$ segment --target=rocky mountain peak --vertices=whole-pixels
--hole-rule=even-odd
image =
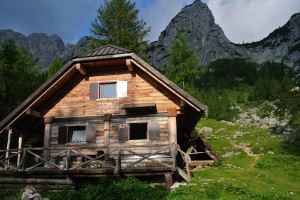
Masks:
[[[167,58],[171,50],[171,45],[178,31],[183,31],[191,47],[195,49],[196,53],[200,59],[202,65],[205,65],[215,60],[222,58],[231,58],[242,57],[254,62],[261,63],[268,61],[283,62],[289,66],[293,66],[295,62],[300,61],[300,13],[294,14],[286,24],[270,33],[269,36],[260,41],[246,44],[235,44],[229,41],[220,27],[216,24],[212,13],[206,4],[201,2],[200,0],[195,0],[194,3],[183,8],[171,21],[164,31],[160,35],[158,41],[151,43],[146,51],[150,64],[155,67],[161,69],[168,65]]]
[[[23,46],[30,51],[37,60],[37,65],[39,65],[43,70],[47,70],[52,63],[56,57],[61,57],[65,61],[72,59],[72,57],[79,55],[84,48],[88,41],[88,37],[84,37],[79,40],[77,44],[69,44],[65,45],[62,39],[56,34],[50,35],[50,36],[44,33],[33,33],[28,36],[22,34],[9,29],[5,30],[0,30],[0,42],[10,39],[15,39],[17,46]]]
[[[195,0],[194,3],[183,8],[171,21],[164,31],[160,35],[158,41],[152,42],[146,52],[146,53],[150,59],[150,64],[156,67],[161,69],[168,65],[166,57],[169,55],[171,48],[171,44],[175,37],[178,31],[182,31],[184,32],[189,43],[195,50],[200,59],[202,64],[206,64],[214,60],[228,56],[235,56],[235,52],[234,45],[230,43],[230,42],[224,34],[223,30],[216,24],[213,15],[211,11],[206,4],[198,0]]]

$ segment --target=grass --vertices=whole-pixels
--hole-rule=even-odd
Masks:
[[[268,129],[255,129],[251,127],[241,127],[237,125],[230,125],[224,122],[219,122],[209,119],[203,119],[198,123],[197,128],[206,127],[212,127],[212,132],[205,135],[205,139],[221,156],[231,151],[238,154],[228,157],[222,157],[222,162],[218,162],[211,166],[194,171],[192,181],[186,185],[181,186],[177,189],[169,192],[160,187],[151,187],[147,184],[131,177],[124,179],[115,179],[107,178],[101,179],[98,185],[94,186],[90,186],[75,192],[61,191],[63,192],[51,193],[42,190],[42,196],[51,199],[63,199],[67,200],[76,199],[155,199],[178,200],[185,199],[189,200],[200,199],[241,200],[253,199],[262,200],[292,200],[300,199],[300,133],[282,137],[277,134],[270,133]],[[20,199],[21,191],[9,191],[5,193],[0,191],[0,195],[10,200]],[[234,136],[236,132],[240,132],[239,136]]]
[[[184,193],[186,199],[280,199],[300,199],[300,150],[299,141],[300,137],[295,135],[283,137],[271,133],[266,129],[254,129],[250,127],[243,127],[235,126],[209,119],[204,119],[198,124],[198,128],[203,127],[209,127],[213,128],[213,132],[207,135],[206,140],[221,156],[230,151],[239,152],[241,154],[228,157],[223,157],[223,162],[218,165],[209,167],[199,170],[193,172],[193,178],[191,183],[187,186],[178,189],[192,191],[187,193],[179,191],[172,194],[180,199],[180,193]],[[244,145],[252,150],[253,154],[248,154],[244,152]],[[244,133],[238,137],[233,137],[233,133],[237,131]]]

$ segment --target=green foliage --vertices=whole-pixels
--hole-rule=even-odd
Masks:
[[[36,67],[35,60],[30,52],[21,47],[17,47],[14,40],[8,40],[0,44],[0,111],[0,119],[1,119],[8,114],[27,97],[44,81],[44,76],[41,72],[40,68]]]
[[[264,169],[281,168],[286,167],[291,169],[289,170],[295,170],[299,169],[300,165],[300,158],[299,156],[291,155],[268,155],[270,156],[265,156],[254,166],[257,168]]]
[[[92,23],[90,29],[91,33],[90,42],[88,46],[89,49],[93,49],[107,44],[113,44],[121,47],[126,48],[131,50],[137,54],[141,54],[145,48],[147,44],[145,40],[146,35],[150,32],[150,28],[146,27],[146,23],[142,20],[138,20],[138,15],[139,11],[136,7],[135,2],[131,4],[130,0],[105,0],[98,10],[96,18]]]
[[[236,58],[234,59],[220,59],[213,62],[209,64],[206,68],[206,70],[202,69],[203,73],[198,82],[201,86],[201,88],[208,90],[212,87],[216,89],[231,89],[240,85],[241,84],[253,85],[257,78],[257,64],[249,62],[244,59],[240,58]]]
[[[60,69],[64,64],[63,60],[59,57],[56,57],[51,65],[48,70],[47,75],[48,79]]]
[[[299,118],[300,119],[299,113],[300,109],[300,100],[299,102],[300,96],[300,91],[298,90],[294,90],[296,91],[288,91],[281,94],[279,98],[276,102],[277,109],[276,113],[281,116],[284,117],[286,116],[286,113],[288,113],[292,115],[291,123],[297,126],[298,125],[300,124]]]
[[[132,200],[132,199],[139,200],[147,199],[151,200],[162,199],[167,195],[167,191],[164,188],[152,187],[148,184],[137,179],[133,177],[120,178],[116,179],[111,177],[101,177],[99,183],[95,186],[89,186],[74,192],[65,191],[53,193],[46,193],[42,194],[43,197],[47,197],[52,200],[58,200],[62,199],[69,200],[98,200],[96,199],[106,200],[104,199],[111,200],[117,199]]]
[[[196,75],[197,69],[200,63],[199,59],[196,55],[194,49],[191,48],[188,43],[183,33],[182,32],[178,32],[175,38],[172,42],[171,52],[170,53],[168,59],[168,65],[165,69],[165,73],[167,77],[179,86],[185,89],[185,85],[187,84],[191,86],[193,86],[196,78]]]

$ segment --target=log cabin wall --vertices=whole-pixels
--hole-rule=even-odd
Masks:
[[[136,145],[147,144],[169,144],[168,117],[167,110],[169,107],[180,111],[180,100],[166,92],[162,87],[141,70],[135,68],[133,72],[129,72],[125,64],[124,66],[109,67],[111,69],[99,70],[90,69],[88,75],[81,80],[78,84],[69,89],[65,96],[59,98],[53,101],[57,102],[43,117],[54,117],[54,121],[51,128],[51,133],[50,144],[52,147],[59,146],[63,146],[66,144],[59,144],[59,135],[60,127],[65,126],[81,126],[94,125],[96,132],[96,144],[101,146],[106,144],[104,122],[103,118],[105,114],[112,114],[112,118],[109,124],[109,145],[128,145],[132,144]],[[127,81],[127,96],[119,98],[93,99],[90,96],[91,84],[96,83],[110,83],[118,81]],[[140,123],[147,124],[147,134],[146,139],[134,139],[120,140],[120,125],[136,124]],[[148,103],[155,103],[157,112],[150,114],[149,113],[140,115],[136,114],[132,114],[128,115],[123,107],[127,104],[146,104]],[[158,123],[159,137],[155,139],[149,139],[149,129],[148,124]],[[74,119],[81,119],[79,120],[72,120]],[[52,154],[57,152],[50,152]]]

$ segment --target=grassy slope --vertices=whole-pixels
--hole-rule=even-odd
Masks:
[[[207,199],[300,199],[300,158],[299,153],[300,145],[299,136],[291,144],[290,141],[296,136],[282,137],[271,133],[265,129],[257,129],[234,126],[208,119],[204,119],[198,125],[198,127],[213,127],[213,132],[207,135],[207,142],[221,155],[231,151],[235,154],[240,154],[227,157],[223,157],[223,162],[206,168],[194,171],[194,176],[191,183],[187,186],[183,186],[169,195],[170,199]],[[233,137],[235,131],[241,132],[243,136]]]

